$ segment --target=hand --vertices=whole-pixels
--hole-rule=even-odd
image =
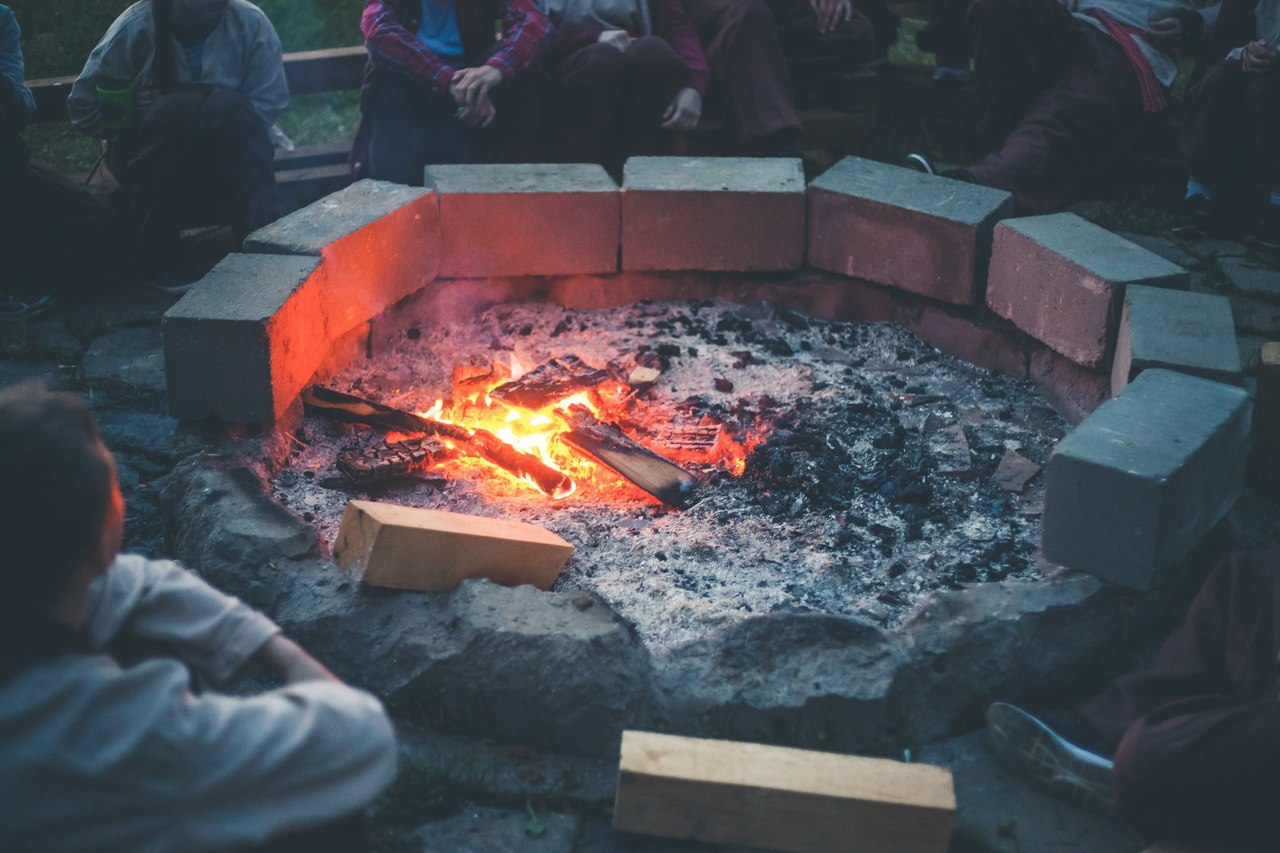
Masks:
[[[689,131],[696,127],[700,119],[702,106],[701,95],[694,89],[687,87],[680,90],[664,112],[662,118],[662,127],[669,130],[680,131]]]
[[[463,69],[455,73],[450,87],[450,91],[456,102],[470,113],[502,79],[500,71],[489,64]]]
[[[287,685],[308,681],[324,680],[341,683],[331,672],[296,643],[281,634],[276,634],[267,641],[251,660],[251,664],[257,664],[278,677]]]
[[[832,33],[842,20],[846,22],[851,21],[854,12],[851,0],[809,0],[810,5],[816,16],[818,33],[826,35]]]
[[[1269,48],[1264,41],[1258,40],[1248,44],[1243,48],[1241,60],[1243,72],[1250,74],[1260,74],[1271,68],[1276,58],[1276,53]]]
[[[1171,55],[1177,52],[1182,38],[1182,24],[1180,18],[1169,16],[1149,22],[1146,32],[1147,37],[1158,50]]]
[[[486,128],[492,123],[496,115],[496,109],[489,97],[485,95],[475,107],[469,110],[463,107],[459,107],[458,119],[475,128]]]
[[[621,52],[625,52],[634,39],[624,30],[604,30],[598,38],[598,43],[608,45],[616,48]]]

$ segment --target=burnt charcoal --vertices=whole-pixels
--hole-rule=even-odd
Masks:
[[[657,346],[657,351],[659,355],[665,358],[679,358],[682,352],[682,347],[676,344],[668,343],[662,343]]]
[[[571,326],[568,320],[561,320],[553,329],[549,335],[553,338],[558,337],[570,331]]]
[[[811,327],[808,318],[796,311],[785,307],[777,307],[775,312],[777,317],[787,325],[798,330],[807,330]]]
[[[800,350],[804,351],[809,352],[813,350],[813,346],[811,342],[806,339],[802,339],[799,343]]]
[[[927,504],[933,499],[933,489],[929,484],[923,483],[913,483],[898,491],[895,497],[895,501],[899,503]]]
[[[693,358],[697,358],[699,354],[698,350],[694,347],[691,346],[687,348],[687,353],[689,357]]]
[[[977,570],[971,563],[963,562],[955,566],[953,573],[955,579],[963,583],[970,583],[977,580]]]
[[[714,386],[717,391],[725,393],[733,392],[734,388],[734,384],[729,380],[724,378],[716,378],[714,382]]]
[[[728,346],[728,339],[723,335],[716,334],[709,339],[711,343],[717,346]]]
[[[526,324],[519,329],[519,336],[526,337],[532,334],[533,330],[533,326],[530,324]]]
[[[419,340],[422,334],[421,329],[417,326],[410,326],[406,331],[405,335],[409,340],[414,341]]]
[[[923,524],[919,521],[913,521],[908,524],[904,534],[904,540],[907,542],[914,542],[923,539],[924,533]]]
[[[900,576],[905,573],[907,566],[903,561],[899,560],[890,565],[887,571],[888,577],[895,578]]]

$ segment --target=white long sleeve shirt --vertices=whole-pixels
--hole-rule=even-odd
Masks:
[[[1104,32],[1105,28],[1097,19],[1088,14],[1091,9],[1098,9],[1121,23],[1144,31],[1151,22],[1181,12],[1194,12],[1205,18],[1205,10],[1201,9],[1194,0],[1064,0],[1066,7],[1077,18]],[[1171,85],[1178,71],[1175,59],[1159,50],[1146,39],[1137,35],[1134,40],[1151,65],[1152,71],[1163,86],[1167,87]]]
[[[87,631],[94,653],[66,654],[23,671],[0,688],[0,851],[201,851],[259,842],[286,832],[339,818],[367,805],[395,776],[394,730],[377,699],[361,691],[326,681],[305,682],[247,698],[190,691],[190,668],[216,684],[228,681],[279,629],[268,619],[173,563],[123,555],[94,587]],[[100,649],[122,632],[169,647],[177,659],[153,659],[125,668]]]
[[[204,43],[199,77],[193,79],[183,48],[174,40],[178,81],[199,83],[237,91],[248,97],[270,126],[288,106],[289,95],[283,67],[281,42],[269,19],[259,8],[246,0],[230,0],[221,20]],[[100,81],[133,81],[135,98],[145,105],[153,99],[154,80],[153,71],[155,32],[151,3],[141,0],[124,11],[113,23],[91,53],[68,98],[68,111],[72,124],[83,133],[103,138],[97,86]]]

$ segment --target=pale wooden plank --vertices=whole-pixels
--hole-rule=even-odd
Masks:
[[[956,808],[950,771],[937,767],[787,748],[636,732],[624,733],[614,825],[617,829],[661,836],[796,851],[858,850],[873,853],[896,851],[946,851]]]

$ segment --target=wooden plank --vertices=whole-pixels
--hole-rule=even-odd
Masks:
[[[862,851],[866,853],[927,853],[947,850],[954,818],[955,800],[951,773],[943,768],[795,749],[629,731],[624,733],[613,825],[618,830],[722,844],[737,844],[791,851]]]
[[[468,578],[484,578],[509,586],[531,584],[546,591],[575,549],[571,544],[548,530],[526,523],[353,499],[347,504],[334,547],[334,558],[339,565],[355,574],[363,583],[374,586],[419,591],[446,591]]]
[[[278,172],[322,167],[336,165],[346,165],[351,149],[351,139],[339,143],[298,146],[292,152],[276,149],[274,157],[273,167]]]
[[[1280,499],[1280,342],[1271,342],[1261,346],[1257,382],[1257,391],[1254,405],[1253,440],[1254,464],[1250,466],[1252,475],[1257,486],[1271,497]]]

